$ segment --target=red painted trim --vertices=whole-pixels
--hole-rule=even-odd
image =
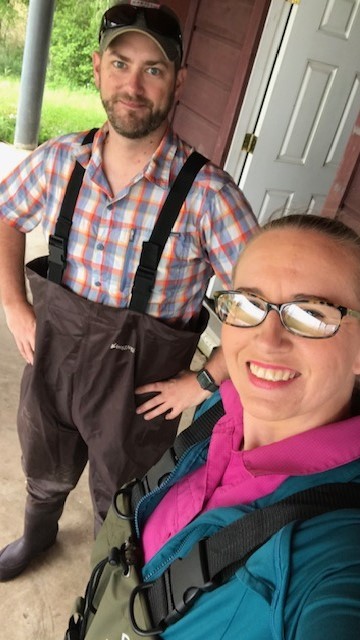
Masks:
[[[326,199],[321,214],[330,217],[335,217],[339,209],[345,204],[346,196],[350,189],[351,183],[356,171],[360,171],[360,166],[359,162],[360,156],[360,113],[359,113],[346,147],[342,159],[339,166],[333,183]]]
[[[223,165],[225,161],[231,142],[236,125],[241,106],[245,93],[260,39],[270,4],[272,0],[255,0],[249,24],[247,29],[245,41],[241,53],[237,70],[229,97],[228,104],[218,134],[217,141],[212,155],[212,159],[216,164]]]

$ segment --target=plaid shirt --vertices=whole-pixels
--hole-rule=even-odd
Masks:
[[[0,185],[0,219],[26,233],[41,224],[46,237],[53,233],[63,197],[76,159],[86,170],[74,213],[68,248],[67,263],[62,283],[82,297],[110,306],[128,307],[134,276],[138,265],[143,241],[148,240],[159,212],[171,185],[192,149],[169,130],[145,168],[124,188],[114,197],[102,168],[102,150],[107,131],[107,124],[96,133],[93,144],[81,145],[85,133],[71,134],[46,142],[26,158]],[[169,322],[176,321],[183,325],[199,313],[209,278],[215,273],[221,280],[225,287],[229,287],[232,268],[244,244],[257,225],[249,205],[229,175],[208,162],[199,172],[182,208],[165,247],[159,264],[155,286],[146,312]]]

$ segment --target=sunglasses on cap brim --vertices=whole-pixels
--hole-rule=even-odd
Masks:
[[[105,32],[111,29],[130,26],[136,23],[140,13],[143,17],[146,25],[149,30],[162,36],[173,40],[178,44],[181,58],[183,53],[182,44],[182,35],[179,23],[175,17],[165,11],[162,7],[156,8],[140,7],[128,5],[115,5],[104,13],[100,27],[99,36],[99,43]]]

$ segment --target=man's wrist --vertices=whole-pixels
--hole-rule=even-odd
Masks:
[[[214,392],[218,390],[219,388],[214,379],[207,369],[203,368],[197,373],[196,377],[199,384],[201,388],[207,391]]]

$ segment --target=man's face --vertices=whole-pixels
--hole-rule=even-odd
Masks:
[[[127,138],[135,139],[142,138],[161,128],[166,128],[168,115],[177,97],[184,78],[184,71],[175,72],[175,65],[164,57],[159,47],[148,36],[138,33],[130,32],[122,35],[115,39],[102,55],[94,53],[93,59],[94,73],[96,85],[99,89],[102,102],[108,117],[110,124],[117,133]]]

